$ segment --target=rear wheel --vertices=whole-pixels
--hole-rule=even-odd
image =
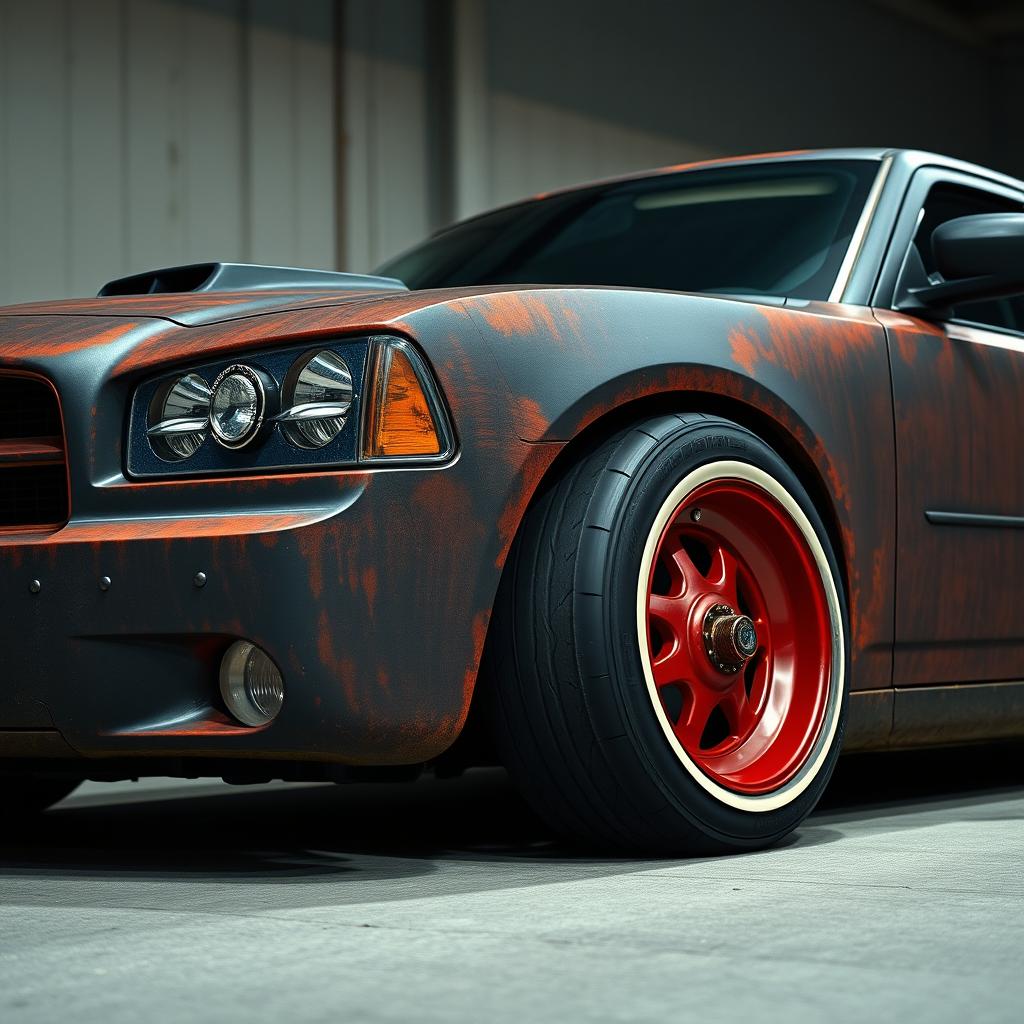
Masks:
[[[651,419],[606,440],[551,483],[531,507],[515,544],[499,598],[489,659],[493,676],[493,716],[503,760],[527,797],[556,830],[591,843],[659,852],[706,852],[767,846],[791,832],[817,803],[838,757],[845,715],[846,613],[838,568],[820,517],[794,473],[769,446],[739,425],[701,414]]]

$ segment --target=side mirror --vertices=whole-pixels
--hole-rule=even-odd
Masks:
[[[949,317],[953,306],[963,302],[1024,294],[1024,213],[994,213],[957,218],[940,225],[934,232],[931,240],[934,262],[938,271],[918,287],[907,288],[896,304],[896,309],[937,318]]]

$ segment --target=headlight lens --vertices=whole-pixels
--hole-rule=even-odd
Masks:
[[[442,463],[455,453],[455,437],[444,401],[428,363],[411,342],[391,335],[354,335],[308,342],[262,347],[243,356],[211,358],[138,384],[129,413],[125,470],[130,478],[190,477],[283,471],[314,473],[374,463]]]
[[[198,374],[189,374],[175,381],[165,390],[158,393],[151,409],[148,433],[155,449],[162,458],[176,461],[189,458],[199,449],[205,439],[210,406],[211,390],[206,380]]]
[[[353,401],[353,379],[348,364],[341,356],[329,350],[323,350],[298,360],[286,383],[284,396],[286,408],[275,418],[290,441],[301,448],[316,449],[324,447],[337,437],[343,429]]]
[[[226,368],[215,380],[210,405],[210,423],[215,439],[225,447],[235,449],[243,447],[255,438],[262,426],[265,404],[265,389],[259,376],[249,366],[233,365]]]

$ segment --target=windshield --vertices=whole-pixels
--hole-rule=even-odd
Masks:
[[[686,291],[826,299],[834,283],[879,164],[870,160],[775,162],[678,173],[588,188],[519,204],[454,225],[379,268],[378,273],[399,278],[412,289],[508,283],[612,285]]]

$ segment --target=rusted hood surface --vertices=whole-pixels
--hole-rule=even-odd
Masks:
[[[391,298],[408,300],[410,293],[401,291],[389,292],[372,291],[362,292],[342,291],[334,292],[317,289],[276,290],[206,293],[173,293],[69,299],[20,304],[0,308],[0,316],[33,316],[37,315],[100,316],[123,318],[160,318],[184,326],[198,326],[263,314],[318,307],[327,307],[370,299],[374,302],[386,301]]]

